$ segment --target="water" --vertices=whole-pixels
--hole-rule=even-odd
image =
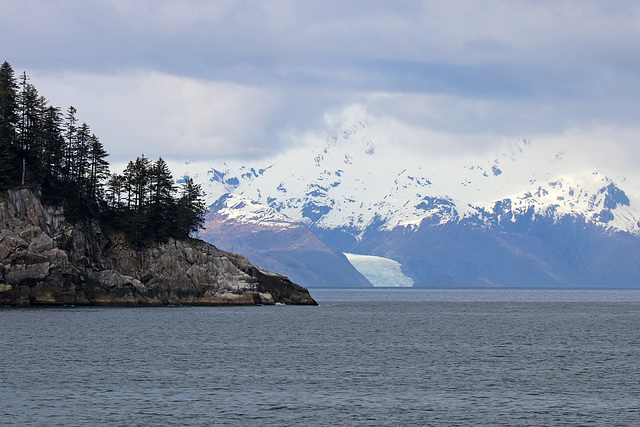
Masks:
[[[363,290],[312,290],[320,307],[220,307],[0,309],[0,424],[17,425],[526,425],[639,425],[640,415],[640,290],[457,290],[371,289]]]

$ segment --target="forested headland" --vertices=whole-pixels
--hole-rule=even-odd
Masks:
[[[12,66],[6,60],[0,67],[0,190],[28,188],[39,194],[44,203],[64,206],[66,218],[73,220],[84,219],[98,222],[109,231],[122,233],[132,246],[141,247],[172,238],[184,239],[202,226],[206,209],[201,188],[190,179],[177,187],[166,163],[162,158],[152,161],[143,155],[130,162],[121,174],[110,173],[107,151],[87,123],[79,123],[76,110],[72,105],[64,111],[49,104],[45,97],[41,96],[26,74],[16,77]]]

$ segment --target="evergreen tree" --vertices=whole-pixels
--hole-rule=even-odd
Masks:
[[[107,160],[108,154],[99,139],[94,133],[89,139],[89,151],[88,155],[89,165],[88,188],[87,193],[90,198],[97,200],[102,199],[102,182],[109,177],[109,164]]]
[[[17,137],[16,133],[16,129],[18,121],[18,109],[17,96],[18,86],[11,65],[5,61],[0,67],[0,189],[5,189],[10,187],[15,184],[19,171],[15,146]]]
[[[123,190],[125,195],[126,201],[126,210],[129,211],[135,206],[134,195],[134,189],[133,185],[135,172],[135,165],[133,161],[129,161],[124,171],[122,176]]]
[[[89,169],[90,171],[89,159],[90,141],[91,135],[89,126],[84,122],[76,131],[75,137],[72,139],[73,143],[72,153],[73,151],[73,181],[78,194],[86,194],[89,186],[88,181]]]
[[[154,236],[148,234],[147,231],[149,223],[148,206],[148,202],[150,195],[149,187],[150,177],[149,172],[151,162],[143,155],[137,158],[135,162],[130,161],[123,173],[124,188],[126,193],[127,201],[127,207],[123,210],[119,224],[127,233],[131,243],[137,247],[142,247],[150,241],[154,241]]]
[[[143,155],[136,158],[136,160],[133,164],[133,170],[131,175],[134,200],[134,208],[137,213],[143,214],[145,211],[150,193],[149,188],[149,173],[151,162]]]
[[[0,67],[0,143],[10,145],[14,143],[16,138],[16,128],[18,120],[18,110],[17,97],[18,85],[15,79],[14,72],[10,64],[5,61]]]
[[[176,203],[174,198],[175,188],[172,175],[165,161],[160,157],[151,167],[149,171],[150,185],[150,192],[149,215],[148,231],[159,240],[165,240],[171,236],[175,220]]]
[[[192,233],[201,229],[204,223],[204,216],[206,212],[206,206],[204,200],[205,193],[202,190],[201,185],[193,182],[193,179],[188,178],[182,186],[181,191],[181,195],[178,201],[177,224],[177,233],[179,233],[179,237],[187,237]]]
[[[66,219],[92,218],[99,220],[108,227],[123,231],[133,246],[140,247],[172,237],[185,238],[202,227],[206,210],[201,187],[189,179],[183,184],[179,196],[167,163],[161,157],[153,163],[143,155],[128,163],[122,174],[109,175],[108,154],[97,136],[91,133],[88,123],[77,127],[76,109],[72,106],[68,108],[64,118],[59,108],[47,105],[46,100],[29,81],[27,74],[23,72],[19,86],[9,63],[5,62],[0,67],[0,189],[12,188],[23,182],[40,189],[44,199],[51,203],[64,203]]]
[[[18,128],[18,141],[19,149],[22,155],[29,153],[34,142],[40,115],[39,113],[40,101],[37,90],[33,85],[29,83],[29,79],[25,72],[21,77],[21,87],[18,106],[19,115]]]
[[[53,180],[58,180],[62,178],[62,168],[64,156],[64,140],[62,133],[63,120],[59,108],[50,106],[44,110],[41,132],[38,137],[42,140],[38,144],[41,148],[40,158],[42,159],[42,166],[48,179]]]
[[[153,164],[146,157],[142,156],[129,163],[121,175],[114,174],[108,179],[106,195],[110,213],[111,226],[124,232],[133,246],[142,247],[153,242],[164,241],[171,237],[180,238],[188,238],[191,233],[199,230],[204,222],[205,206],[201,186],[189,179],[182,185],[180,195],[176,199],[176,188],[168,166],[161,157]]]
[[[150,195],[150,204],[153,206],[165,206],[173,199],[175,188],[173,182],[173,178],[166,162],[161,157],[149,168],[149,177],[151,194]]]
[[[28,183],[32,185],[38,185],[44,178],[44,167],[40,157],[43,151],[42,141],[43,125],[44,120],[43,118],[47,103],[45,98],[39,95],[35,86],[30,83],[27,74],[23,73],[21,77],[21,88],[18,99],[18,118],[17,151],[22,163],[22,173],[23,177],[22,184]]]
[[[67,110],[67,111],[64,129],[64,152],[62,169],[63,179],[64,181],[71,182],[75,159],[74,155],[74,151],[76,135],[76,126],[77,121],[76,114],[77,110],[71,105]]]
[[[123,193],[125,190],[125,180],[123,175],[113,174],[108,177],[106,188],[106,194],[107,202],[114,212],[120,212],[124,211]]]

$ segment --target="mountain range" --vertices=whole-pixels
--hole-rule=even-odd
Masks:
[[[248,162],[232,161],[175,163],[171,168],[178,177],[190,177],[203,185],[211,205],[201,237],[223,249],[245,254],[253,263],[287,275],[304,286],[372,286],[351,264],[343,253],[384,257],[399,263],[403,274],[419,286],[640,286],[640,224],[634,185],[623,177],[611,177],[596,169],[574,168],[564,152],[542,147],[524,138],[503,144],[495,151],[468,157],[460,155],[444,159],[416,155],[389,137],[378,134],[367,121],[345,120],[325,135],[313,135],[308,143],[270,159]]]

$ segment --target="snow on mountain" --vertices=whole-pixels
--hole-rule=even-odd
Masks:
[[[210,206],[210,210],[215,211],[227,221],[233,221],[237,224],[249,224],[255,227],[261,227],[276,230],[292,229],[302,225],[292,220],[274,209],[259,203],[246,197],[234,194],[228,194],[217,200],[214,204]]]
[[[175,176],[190,177],[202,184],[212,205],[202,237],[228,250],[248,254],[251,261],[298,278],[304,286],[371,286],[370,282],[354,269],[342,253],[368,254],[395,260],[416,286],[640,286],[640,215],[635,207],[640,206],[640,193],[632,181],[581,163],[576,153],[523,139],[508,142],[493,151],[466,156],[429,158],[410,151],[365,119],[353,119],[335,122],[330,133],[305,135],[306,144],[273,158],[250,162],[227,161],[214,164],[197,162],[170,165]]]
[[[602,226],[609,229],[625,231],[634,234],[639,234],[638,212],[633,208],[627,195],[610,179],[597,171],[588,176],[581,177],[569,176],[560,176],[552,181],[537,182],[533,181],[529,189],[496,202],[480,204],[476,206],[480,217],[489,212],[491,216],[499,221],[502,214],[509,211],[510,221],[516,221],[520,217],[550,217],[557,221],[564,216],[583,217],[588,221]]]
[[[496,154],[489,153],[482,159],[459,159],[432,161],[397,148],[389,137],[380,138],[365,121],[347,120],[340,124],[329,137],[310,136],[307,145],[252,165],[229,161],[214,165],[197,162],[171,165],[174,172],[179,177],[188,176],[203,184],[210,204],[226,193],[239,194],[271,208],[293,220],[303,222],[317,229],[347,229],[358,238],[371,225],[387,230],[403,227],[414,230],[425,220],[434,225],[475,218],[486,227],[505,214],[505,208],[512,210],[511,221],[526,213],[545,216],[580,215],[603,226],[636,234],[640,232],[639,215],[626,193],[609,178],[598,172],[566,175],[565,153],[536,148],[533,143],[525,139],[509,143]],[[252,206],[254,219],[264,213],[258,206],[244,202],[243,209]]]

